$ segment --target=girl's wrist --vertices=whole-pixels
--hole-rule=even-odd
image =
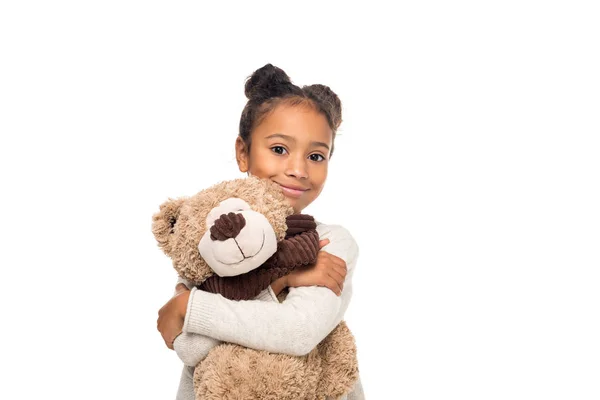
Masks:
[[[288,287],[288,277],[287,275],[282,277],[271,283],[271,288],[276,296],[287,287]]]
[[[176,286],[176,293],[178,293],[185,290],[189,290],[189,289],[185,284],[180,282]]]
[[[178,296],[179,299],[178,304],[178,313],[181,318],[185,318],[190,295],[190,291],[188,290],[183,290]]]

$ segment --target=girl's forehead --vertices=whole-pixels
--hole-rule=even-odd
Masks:
[[[265,118],[254,130],[253,135],[257,139],[262,139],[266,140],[277,139],[308,142],[316,141],[331,144],[333,134],[325,116],[312,107],[301,105],[297,106],[279,105],[270,113]]]

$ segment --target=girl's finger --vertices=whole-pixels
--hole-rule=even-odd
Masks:
[[[345,267],[341,267],[337,265],[333,266],[332,269],[336,271],[344,280],[347,274],[347,270]]]
[[[338,284],[337,283],[336,281],[337,287],[335,291],[335,292],[339,297],[341,294],[342,290],[342,286]]]
[[[335,280],[329,276],[325,280],[325,284],[324,286],[333,291],[336,295],[340,295],[341,293],[341,289],[338,284]]]
[[[338,286],[342,287],[344,282],[344,277],[337,271],[333,268],[332,268],[328,270],[328,272],[329,276],[335,280],[338,285]]]
[[[330,243],[330,240],[328,239],[324,239],[319,241],[319,247],[320,249]]]

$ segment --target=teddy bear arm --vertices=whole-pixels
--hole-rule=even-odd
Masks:
[[[319,249],[319,233],[315,230],[311,230],[300,233],[279,243],[276,255],[272,260],[267,260],[274,263],[276,267],[290,271],[295,268],[304,265],[308,265],[316,262]]]

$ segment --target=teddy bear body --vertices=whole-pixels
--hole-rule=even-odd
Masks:
[[[252,177],[222,182],[191,197],[167,201],[153,218],[153,232],[161,248],[172,259],[174,267],[180,276],[201,287],[233,299],[250,299],[276,279],[294,268],[315,261],[318,250],[318,234],[302,220],[297,230],[286,222],[294,220],[293,210],[287,203],[279,187],[271,181]],[[349,392],[358,378],[358,369],[354,338],[343,321],[314,349],[305,356],[291,356],[246,348],[234,344],[224,343],[214,347],[195,369],[194,384],[197,399],[314,399],[337,398]]]
[[[194,383],[197,399],[250,399],[283,400],[302,399],[311,400],[331,398],[337,398],[349,392],[358,378],[355,343],[352,335],[346,324],[342,322],[314,349],[305,356],[292,356],[255,350],[228,343],[217,345],[194,370]]]

